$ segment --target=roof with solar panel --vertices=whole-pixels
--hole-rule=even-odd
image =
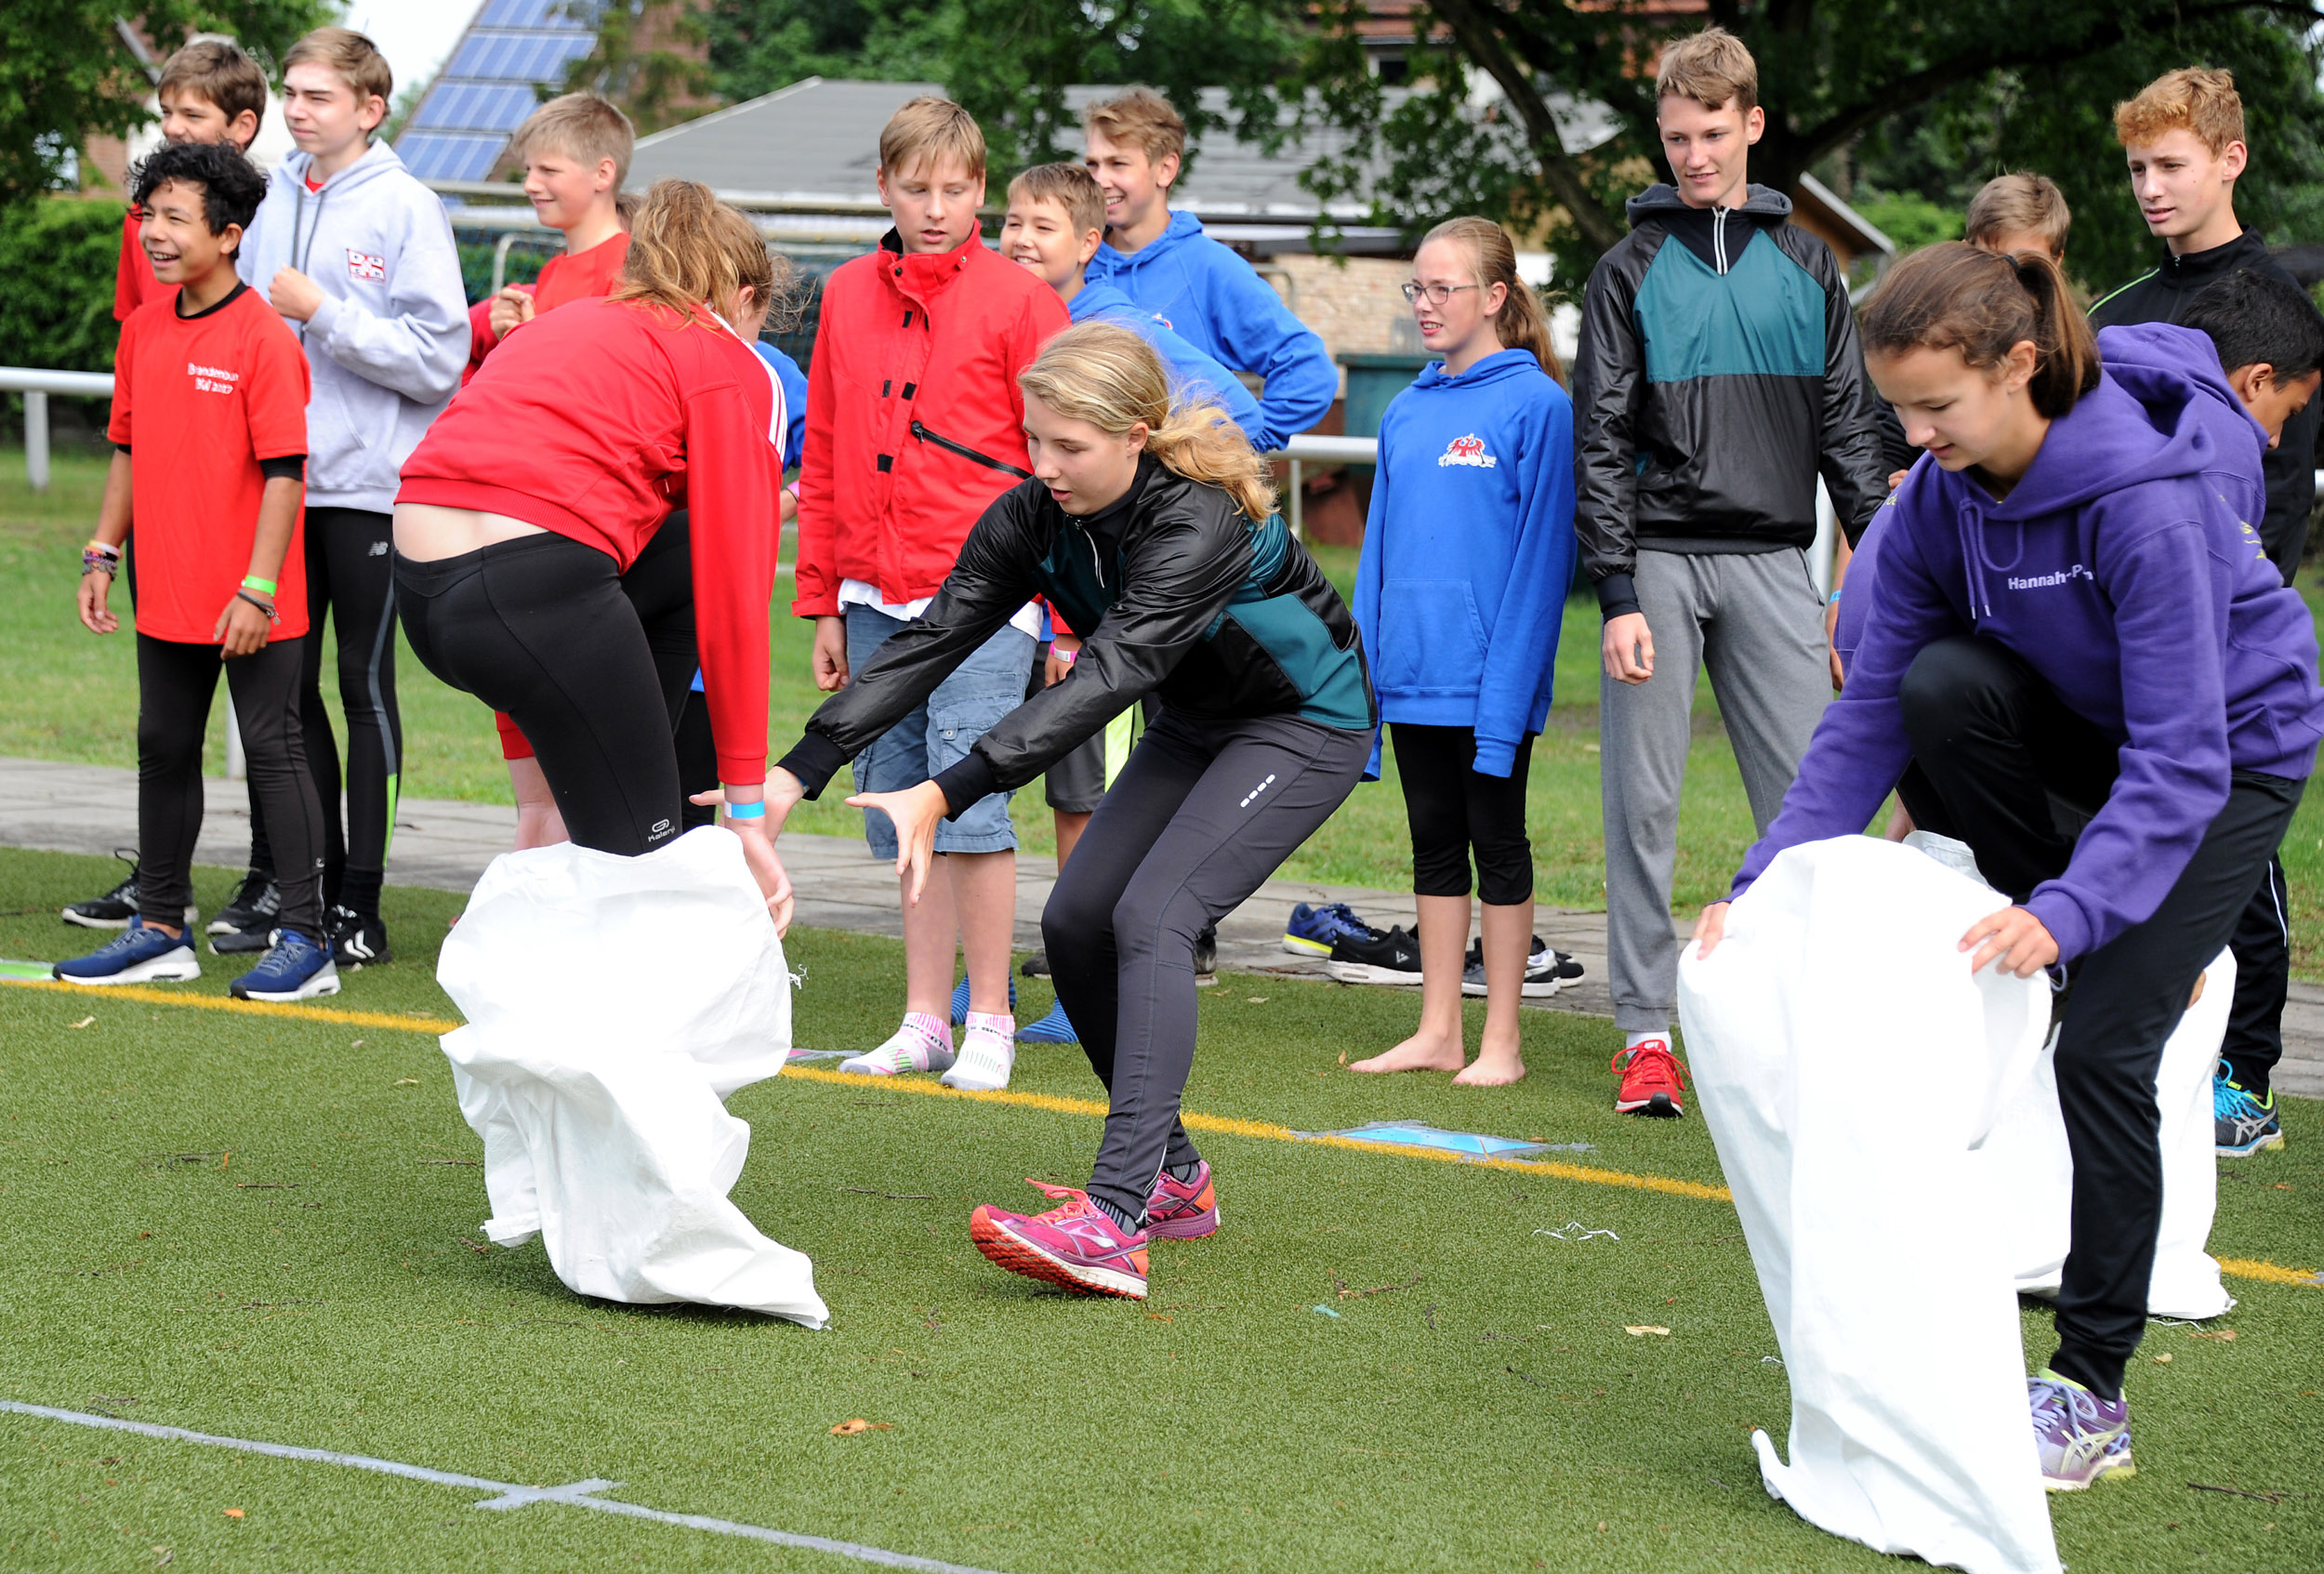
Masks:
[[[568,68],[595,47],[600,0],[487,0],[394,144],[401,159],[420,179],[432,181],[477,181],[488,179],[513,132],[546,97],[561,88]]]

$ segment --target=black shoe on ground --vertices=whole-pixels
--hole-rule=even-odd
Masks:
[[[334,962],[341,969],[355,969],[390,962],[393,959],[384,923],[376,914],[362,914],[343,906],[333,906],[325,917],[329,941],[327,948]]]
[[[276,927],[281,906],[281,891],[270,873],[254,868],[247,871],[233,896],[207,925],[207,932],[214,936],[257,932],[261,934]]]
[[[1195,940],[1193,950],[1193,970],[1197,979],[1215,976],[1217,969],[1217,928],[1213,923],[1200,931]]]
[[[139,878],[138,854],[134,850],[116,850],[114,856],[130,866],[126,877],[104,895],[60,908],[60,917],[68,923],[93,929],[125,930],[139,911],[138,886]],[[198,909],[190,904],[184,910],[183,925],[191,929],[198,919]]]
[[[1521,991],[1525,999],[1548,998],[1583,975],[1585,970],[1571,955],[1552,949],[1538,936],[1534,936]],[[1482,941],[1473,941],[1466,958],[1462,989],[1465,996],[1485,997],[1488,991],[1484,967]]]
[[[1417,985],[1422,982],[1421,965],[1416,936],[1395,926],[1383,932],[1374,931],[1360,936],[1344,936],[1336,942],[1326,968],[1330,976],[1343,983]]]
[[[133,851],[116,851],[115,856],[128,865],[126,876],[113,888],[99,897],[66,906],[59,914],[67,923],[93,929],[125,930],[139,910],[137,853]]]
[[[1037,978],[1051,976],[1045,949],[1034,951],[1021,966],[1020,972],[1023,977]]]

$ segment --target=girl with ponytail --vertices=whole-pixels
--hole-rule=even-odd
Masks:
[[[2056,1355],[2029,1385],[2039,1452],[2053,1488],[2079,1488],[2132,1465],[2122,1374],[2142,1333],[2161,1204],[2155,1079],[2163,1044],[2259,883],[2310,775],[2324,719],[2313,621],[2206,471],[2232,470],[2258,487],[2261,442],[2227,443],[2215,420],[2221,394],[2189,376],[2143,375],[2136,398],[2104,371],[2089,328],[2048,256],[1996,256],[1956,242],[1921,250],[1894,268],[1867,310],[1863,337],[1870,374],[1923,456],[1896,495],[1861,644],[1767,836],[1748,853],[1732,891],[1739,897],[1779,852],[1802,842],[1860,832],[1900,777],[1919,827],[1968,843],[1983,876],[2015,903],[1972,926],[1959,943],[1970,964],[2073,984],[2057,1037],[2056,1078],[2074,1164],[2073,1234],[2058,1299]],[[1706,908],[1696,932],[1706,953],[1723,934],[1726,903]],[[2056,800],[2088,818],[2078,836],[2060,830]]]
[[[505,713],[530,744],[573,841],[630,856],[664,847],[682,827],[682,796],[673,734],[698,655],[730,818],[779,929],[787,924],[792,894],[757,806],[765,774],[769,626],[786,416],[779,384],[751,347],[784,271],[747,219],[696,182],[660,180],[637,210],[621,283],[609,298],[575,301],[540,316],[497,347],[403,466],[394,536],[398,606],[416,655],[438,677]],[[667,522],[683,501],[685,542]]]
[[[971,1216],[971,1239],[996,1263],[1077,1292],[1144,1298],[1148,1238],[1208,1236],[1218,1223],[1211,1174],[1177,1118],[1195,1041],[1195,936],[1247,899],[1346,799],[1372,751],[1377,720],[1358,632],[1346,606],[1284,524],[1261,461],[1219,406],[1175,402],[1162,362],[1137,332],[1093,321],[1058,334],[1020,377],[1032,477],[994,501],[971,530],[933,602],[818,710],[765,785],[770,827],[913,708],[1034,595],[1045,596],[1085,639],[1069,672],[988,729],[963,760],[911,789],[851,797],[851,806],[886,811],[899,836],[898,870],[917,901],[939,820],[993,792],[1017,789],[1150,694],[1161,706],[1063,867],[1043,917],[1043,935],[1059,998],[1112,1102],[1089,1189],[1043,1187],[1063,1206],[1030,1218],[986,1206]]]
[[[1441,357],[1391,403],[1380,423],[1379,460],[1356,585],[1354,613],[1372,657],[1382,717],[1392,732],[1413,846],[1422,1017],[1414,1036],[1350,1069],[1362,1072],[1450,1071],[1465,1085],[1503,1085],[1523,1078],[1518,1016],[1522,996],[1553,994],[1579,967],[1554,953],[1532,960],[1533,866],[1525,823],[1529,752],[1548,716],[1557,641],[1576,549],[1573,416],[1538,302],[1515,272],[1512,243],[1499,223],[1464,217],[1436,226],[1420,244],[1405,290],[1426,346]],[[1397,934],[1371,960],[1351,941],[1328,966],[1350,982],[1411,983],[1412,945]],[[1465,1065],[1462,995],[1484,992],[1488,1008],[1477,1061]],[[1484,916],[1478,967],[1465,970],[1473,857]]]

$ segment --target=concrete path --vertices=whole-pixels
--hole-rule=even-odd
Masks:
[[[0,758],[0,846],[104,854],[135,840],[135,773],[129,770]],[[508,849],[513,834],[513,809],[443,800],[406,799],[401,801],[389,876],[390,882],[465,893],[493,857]],[[799,893],[798,922],[899,936],[900,914],[892,866],[874,859],[858,839],[797,834],[783,837],[780,848]],[[1244,972],[1321,976],[1321,965],[1285,954],[1279,944],[1283,922],[1294,903],[1344,901],[1377,927],[1415,924],[1416,909],[1410,893],[1274,880],[1220,926],[1221,966]],[[1542,1007],[1610,1018],[1613,1011],[1606,983],[1604,913],[1542,907],[1535,927],[1545,940],[1583,962],[1585,977]],[[2324,1098],[2324,985],[2294,982],[2284,1021],[2286,1056],[2276,1081],[2288,1093]],[[213,778],[206,783],[206,813],[196,862],[238,869],[247,853],[248,813],[244,784]],[[1024,950],[1039,947],[1038,917],[1055,878],[1053,859],[1020,856],[1017,943]]]

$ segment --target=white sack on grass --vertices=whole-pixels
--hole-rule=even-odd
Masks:
[[[2237,973],[2232,952],[2225,949],[2207,970],[2203,994],[2166,1042],[2156,1082],[2161,1119],[2163,1211],[2146,1303],[2150,1316],[2202,1320],[2223,1315],[2236,1304],[2206,1247],[2216,1210],[2217,1178],[2212,1078],[2233,999]],[[2045,1046],[2031,1078],[2009,1104],[1982,1152],[2011,1208],[2004,1223],[2017,1289],[2053,1299],[2069,1243],[2073,1166],[2059,1104],[2053,1046]]]
[[[505,854],[491,863],[442,950],[437,976],[469,1023],[442,1038],[464,1117],[485,1143],[485,1182],[494,1217],[481,1228],[496,1244],[518,1247],[539,1234],[559,1277],[576,1292],[628,1303],[698,1303],[755,1310],[819,1329],[828,1317],[807,1257],[764,1237],[728,1198],[747,1153],[750,1127],[723,1108],[726,1094],[780,1072],[790,1046],[790,985],[780,941],[733,834],[706,827],[647,856],[625,858],[565,844]]]
[[[2005,1206],[1973,1151],[2037,1057],[2049,1016],[2047,982],[1970,972],[1959,937],[2006,899],[1910,849],[1860,836],[1789,849],[1728,912],[1725,940],[1708,960],[1683,948],[1678,1002],[1695,1088],[1741,1217],[1793,1394],[1788,1466],[1763,1434],[1753,1434],[1766,1487],[1814,1525],[1875,1548],[1981,1574],[2054,1574],[2059,1569],[2028,1413],[2019,1313],[1999,1223]]]
[[[2207,969],[2203,995],[2168,1038],[2157,1076],[2165,1202],[2146,1304],[2150,1316],[2201,1320],[2222,1315],[2236,1304],[2206,1247],[2215,1216],[2217,1183],[2212,1077],[2232,1006],[2238,972],[2231,949],[2224,949]],[[2045,1044],[2031,1078],[2014,1093],[1981,1150],[2010,1206],[2002,1223],[2017,1288],[2023,1292],[2054,1298],[2069,1242],[2072,1160],[2058,1102],[2053,1044]],[[1916,830],[1906,840],[1949,868],[1978,879],[1972,851],[1959,840]]]

